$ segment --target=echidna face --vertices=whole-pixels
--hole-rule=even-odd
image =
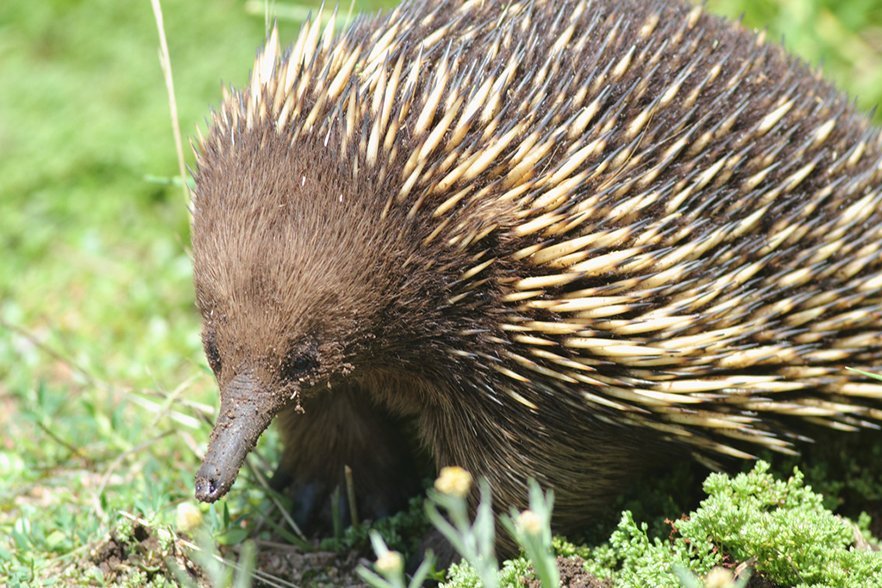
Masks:
[[[279,328],[283,325],[276,321],[267,320],[271,315],[269,309],[237,308],[222,304],[203,312],[203,338],[206,355],[219,383],[221,392],[221,410],[202,466],[196,478],[196,495],[200,500],[213,501],[223,496],[232,484],[247,454],[278,412],[290,405],[299,403],[303,389],[323,378],[334,364],[334,354],[323,353],[318,343],[318,331],[299,330],[295,320],[287,334]]]
[[[287,406],[297,405],[304,391],[324,389],[331,378],[345,370],[357,346],[369,330],[374,309],[368,293],[377,290],[371,282],[373,223],[362,222],[360,209],[352,205],[352,188],[335,181],[335,170],[301,169],[297,155],[280,140],[273,150],[273,137],[242,137],[239,149],[209,155],[198,172],[193,228],[194,279],[203,323],[205,353],[221,387],[221,411],[202,467],[197,477],[197,497],[212,502],[228,491],[244,459],[275,415]],[[248,140],[253,140],[262,148],[248,149]]]

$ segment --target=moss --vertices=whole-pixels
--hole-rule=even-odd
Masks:
[[[769,471],[768,462],[758,462],[751,472],[736,475],[710,474],[703,487],[708,496],[695,511],[671,524],[671,533],[665,538],[649,537],[646,523],[638,524],[630,512],[623,513],[621,521],[607,544],[594,549],[586,567],[600,577],[614,577],[618,586],[680,586],[674,567],[679,565],[702,577],[718,564],[733,566],[741,562],[752,561],[754,568],[768,580],[782,586],[837,586],[882,585],[882,554],[854,548],[855,539],[861,534],[858,527],[824,507],[824,497],[805,484],[804,476],[797,468],[787,480],[776,479]]]

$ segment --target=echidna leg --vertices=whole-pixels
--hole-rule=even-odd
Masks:
[[[408,500],[419,493],[421,488],[420,463],[427,463],[416,455],[418,446],[407,432],[407,423],[391,416],[371,402],[368,396],[354,386],[328,391],[303,401],[303,414],[290,409],[280,414],[277,418],[284,446],[279,465],[273,477],[272,486],[294,498],[294,518],[306,533],[327,532],[332,528],[332,498],[336,488],[340,489],[339,509],[345,524],[352,521],[346,496],[345,466],[351,467],[359,519],[374,519],[393,514],[406,507]]]

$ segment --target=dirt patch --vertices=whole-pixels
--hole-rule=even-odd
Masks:
[[[169,535],[163,540],[162,531],[137,521],[116,530],[92,548],[85,558],[57,572],[61,578],[101,578],[106,585],[143,585],[155,580],[180,581],[181,575],[186,575],[197,586],[211,587],[211,580],[192,558],[191,544],[182,538]],[[276,543],[258,541],[258,551],[254,575],[251,579],[254,586],[295,586],[360,588],[366,585],[355,572],[359,565],[370,566],[370,562],[356,553],[304,552],[293,546]],[[222,550],[222,556],[232,565],[240,556],[236,548],[229,547]]]
[[[139,522],[133,522],[131,528],[113,531],[111,535],[91,550],[88,559],[77,563],[75,567],[84,572],[93,567],[98,568],[105,581],[111,584],[134,578],[149,582],[154,579],[176,577],[174,567],[180,573],[185,573],[198,585],[205,585],[206,581],[200,569],[187,557],[184,547],[175,540],[160,541],[156,531]]]
[[[261,546],[257,562],[257,569],[272,576],[285,579],[295,585],[315,587],[326,587],[359,588],[367,586],[360,578],[355,571],[360,564],[370,568],[370,562],[354,553],[339,554],[332,552],[313,552],[307,553],[285,546],[275,546],[271,547]],[[258,580],[255,585],[261,585]]]
[[[747,588],[780,588],[780,585],[775,583],[771,581],[761,574],[754,572],[747,584]]]
[[[560,585],[570,588],[612,588],[613,584],[611,580],[600,579],[586,571],[584,568],[585,561],[581,558],[577,556],[566,557],[558,556],[556,561],[558,566],[560,577]],[[528,588],[541,588],[541,584],[537,578],[532,580],[525,580],[524,585]]]

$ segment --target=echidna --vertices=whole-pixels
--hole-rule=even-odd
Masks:
[[[228,492],[247,453],[276,416],[285,445],[277,480],[296,489],[303,521],[317,514],[349,464],[365,516],[396,509],[420,481],[411,469],[426,449],[435,467],[456,464],[490,480],[498,505],[523,504],[529,476],[556,492],[555,521],[562,531],[580,526],[622,488],[627,478],[658,456],[692,453],[707,461],[723,456],[750,457],[756,447],[791,453],[799,419],[850,430],[882,418],[882,386],[844,368],[877,369],[882,361],[882,142],[879,131],[838,91],[765,39],[678,0],[448,0],[405,3],[387,15],[358,20],[339,36],[318,18],[304,26],[294,46],[282,53],[276,31],[258,58],[248,88],[228,94],[200,145],[193,212],[195,282],[206,353],[221,388],[221,411],[196,482],[196,497],[211,502]]]

